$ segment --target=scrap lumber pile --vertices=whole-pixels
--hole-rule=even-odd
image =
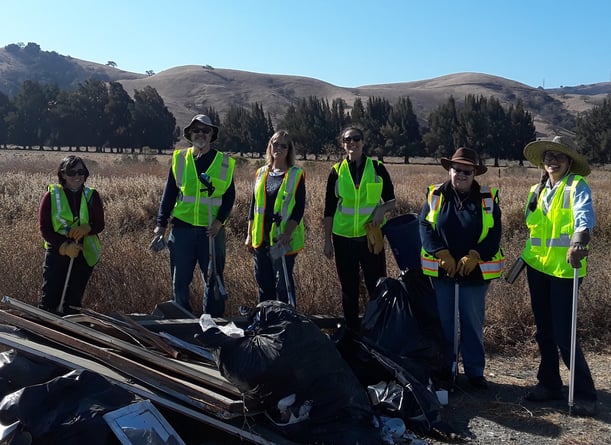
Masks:
[[[70,370],[85,369],[98,373],[120,386],[158,406],[189,418],[248,443],[289,445],[293,443],[275,434],[263,425],[245,420],[241,393],[219,373],[210,353],[192,341],[193,335],[200,329],[196,318],[178,320],[147,318],[120,314],[109,316],[83,309],[79,314],[61,317],[8,297],[3,297],[0,312],[0,324],[17,328],[28,336],[20,335],[8,329],[0,331],[0,344],[26,355]]]

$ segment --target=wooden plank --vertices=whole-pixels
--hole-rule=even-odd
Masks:
[[[236,397],[241,397],[241,393],[229,382],[221,376],[217,369],[211,369],[203,366],[195,369],[191,366],[186,366],[180,361],[169,359],[117,338],[96,330],[70,321],[38,308],[5,296],[1,301],[31,316],[55,326],[90,339],[95,342],[128,354],[139,360],[153,365],[201,384],[212,387],[218,390]]]
[[[119,354],[103,349],[71,336],[17,316],[4,311],[0,311],[0,319],[11,325],[18,327],[52,341],[68,347],[81,353],[99,360],[117,370],[174,396],[180,393],[180,400],[189,401],[200,408],[214,413],[223,417],[229,417],[239,415],[243,410],[243,405],[241,401],[230,399],[208,389],[163,373],[127,358]]]
[[[208,415],[163,396],[158,393],[136,383],[111,368],[92,360],[72,354],[66,351],[23,338],[13,333],[0,332],[0,343],[19,351],[25,354],[67,369],[87,369],[97,373],[107,378],[119,386],[145,399],[151,400],[156,404],[184,415],[190,418],[246,441],[261,445],[295,445],[294,442],[282,438],[270,440],[261,434],[268,434],[265,429],[250,427],[246,430],[232,424]]]

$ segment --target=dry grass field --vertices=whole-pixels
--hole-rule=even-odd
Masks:
[[[104,200],[107,225],[101,236],[103,255],[93,274],[84,299],[85,306],[100,312],[149,313],[158,303],[171,299],[168,251],[152,254],[147,248],[155,225],[155,218],[171,157],[87,153],[82,152],[91,174],[88,183],[100,192]],[[38,205],[48,183],[55,182],[57,165],[66,152],[0,150],[0,220],[2,228],[0,232],[0,294],[33,304],[38,300],[41,281],[43,254],[42,240],[37,227]],[[301,161],[307,176],[306,249],[298,256],[295,275],[298,306],[305,313],[341,314],[339,291],[334,264],[322,255],[322,216],[326,178],[331,164],[327,162]],[[592,243],[589,274],[582,287],[579,312],[581,334],[589,348],[604,348],[611,337],[611,303],[608,298],[611,279],[611,224],[609,218],[611,205],[605,197],[611,190],[608,171],[595,170],[588,179],[593,189],[598,222]],[[237,315],[238,305],[256,305],[256,288],[251,257],[243,246],[247,224],[246,219],[254,173],[258,160],[242,159],[237,162],[236,177],[237,200],[228,225],[228,259],[225,276],[229,298],[227,315]],[[501,352],[513,348],[531,347],[534,329],[525,281],[523,275],[512,286],[500,279],[492,283],[488,297],[486,341],[489,352]],[[503,245],[509,265],[517,257],[524,243],[526,234],[523,222],[522,210],[529,186],[539,180],[536,169],[511,166],[491,169],[479,179],[481,183],[499,187],[504,225]],[[445,179],[446,171],[439,165],[387,163],[395,185],[398,205],[394,215],[419,211],[427,185]],[[192,305],[201,310],[201,277],[196,271],[192,287]],[[386,249],[390,276],[397,276],[399,272],[392,254]]]

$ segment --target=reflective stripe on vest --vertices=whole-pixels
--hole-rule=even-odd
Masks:
[[[528,265],[541,272],[560,278],[572,278],[574,273],[571,265],[566,262],[566,255],[570,246],[570,241],[574,231],[573,202],[577,183],[585,180],[582,176],[571,174],[563,178],[558,185],[546,214],[543,207],[544,193],[538,197],[536,207],[533,212],[527,207],[525,211],[527,226],[530,232],[530,236],[522,253],[522,257]],[[587,256],[582,262],[582,266],[579,271],[579,276],[584,277],[587,272]],[[532,186],[528,202],[532,199],[537,186]]]
[[[371,218],[374,211],[381,201],[383,181],[376,171],[372,159],[367,157],[360,184],[356,186],[351,175],[347,159],[333,166],[338,176],[335,186],[335,194],[338,199],[336,210],[333,219],[333,233],[345,237],[360,237],[366,235],[365,225]]]
[[[51,219],[54,231],[66,237],[72,227],[85,224],[89,224],[89,213],[88,204],[92,197],[94,189],[89,187],[83,187],[78,217],[73,214],[68,199],[62,185],[58,184],[49,184],[48,189],[51,200]],[[92,267],[99,262],[101,251],[101,247],[98,235],[89,235],[84,237],[82,241],[83,249],[83,255],[88,265]],[[45,241],[44,245],[47,249],[50,245]]]
[[[214,189],[213,193],[209,196],[198,176],[193,155],[193,146],[185,150],[175,150],[172,160],[172,171],[179,191],[172,216],[195,226],[203,227],[210,224],[208,210],[210,206],[212,221],[217,217],[219,207],[222,203],[222,197],[231,184],[236,161],[225,153],[218,152],[206,172],[209,176]]]
[[[271,228],[270,245],[274,245],[276,235],[283,232],[289,219],[296,202],[296,193],[298,185],[303,176],[303,169],[292,165],[285,174],[274,203],[274,215],[278,215],[281,221],[279,227],[276,222],[272,223]],[[254,217],[251,231],[252,243],[253,247],[258,247],[263,243],[264,235],[264,218],[266,205],[268,205],[265,187],[269,170],[267,166],[258,169],[254,188],[254,195],[255,199],[254,208]],[[295,253],[303,249],[304,245],[304,225],[303,217],[291,234],[290,250],[289,254]]]
[[[495,197],[497,193],[497,189],[486,186],[481,186],[480,190],[482,210],[482,230],[478,240],[478,244],[485,239],[490,229],[494,226],[493,209]],[[429,192],[427,196],[429,211],[425,218],[431,225],[435,229],[441,208],[443,197],[441,190],[442,183],[429,186]],[[504,254],[500,248],[490,261],[480,261],[478,264],[482,273],[482,277],[486,280],[497,278],[501,276],[504,265]],[[439,274],[439,266],[440,260],[434,256],[430,254],[422,246],[421,251],[421,261],[423,272],[426,275],[437,277]]]

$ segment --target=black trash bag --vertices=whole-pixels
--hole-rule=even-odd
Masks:
[[[20,421],[23,431],[27,431],[32,436],[32,443],[51,445],[57,444],[66,445],[119,445],[119,441],[103,418],[104,414],[130,404],[138,400],[137,396],[116,385],[97,373],[80,369],[44,383],[23,388],[4,397],[0,402],[0,419],[4,425]]]
[[[22,354],[20,354],[15,350],[10,350],[0,353],[0,398],[1,398],[22,388],[44,382],[64,374],[65,370],[56,365],[37,361]]]
[[[458,433],[441,418],[441,406],[431,385],[420,382],[408,369],[414,365],[408,359],[390,354],[368,340],[352,333],[346,331],[338,335],[337,346],[344,357],[349,363],[364,387],[368,388],[376,414],[389,417],[398,417],[402,419],[407,427],[420,434],[447,439],[454,439],[458,438]]]
[[[251,324],[242,338],[230,338],[215,327],[195,337],[207,348],[216,348],[215,354],[220,372],[242,392],[246,409],[251,412],[263,411],[281,433],[295,441],[306,443],[345,445],[382,443],[379,429],[373,426],[373,411],[366,391],[356,378],[348,365],[341,357],[332,341],[308,318],[296,312],[292,306],[278,301],[266,301],[259,304],[251,314]],[[279,409],[278,401],[294,398],[287,409]]]
[[[407,359],[404,364],[410,372],[422,383],[426,385],[431,375],[441,372],[444,366],[443,353],[443,335],[438,315],[434,291],[428,278],[419,270],[404,271],[399,280],[391,278],[381,278],[376,285],[376,297],[369,302],[361,326],[361,335],[380,349],[392,355]]]

